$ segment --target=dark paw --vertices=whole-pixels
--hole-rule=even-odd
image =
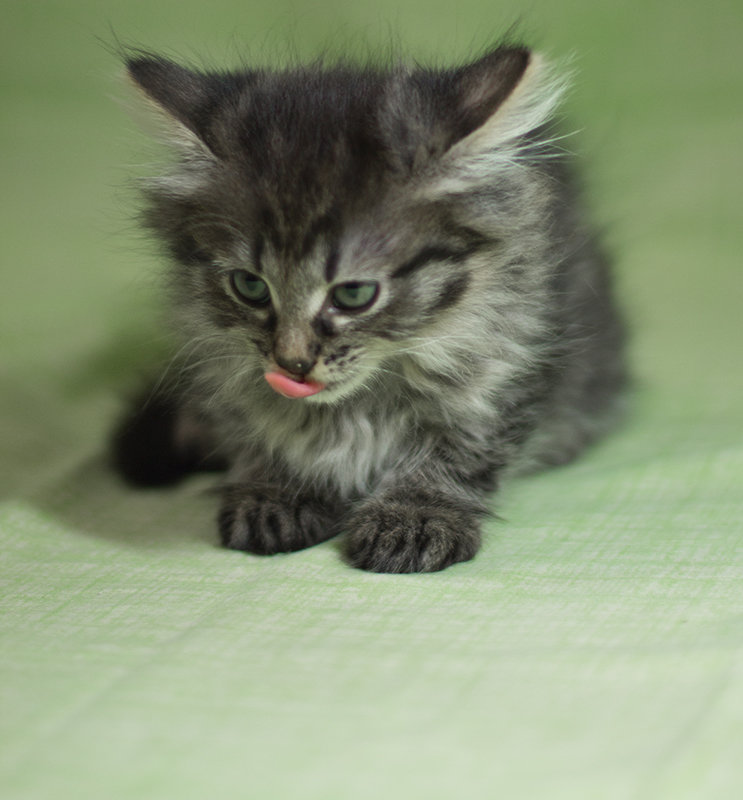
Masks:
[[[272,492],[259,492],[243,487],[226,490],[218,521],[222,545],[232,549],[247,551],[259,555],[267,555],[303,549],[333,537],[338,532],[337,521],[330,510],[313,499],[284,499],[280,494]]]
[[[186,414],[177,404],[176,399],[162,395],[144,396],[121,423],[112,436],[111,450],[114,467],[128,483],[140,487],[173,485],[194,471],[224,469],[226,464],[214,455],[214,448],[210,432],[206,424],[193,415]]]
[[[353,566],[370,571],[392,573],[430,572],[441,570],[454,563],[473,558],[480,546],[480,532],[477,513],[468,508],[437,499],[387,500],[381,498],[368,502],[355,514],[346,527],[349,531],[346,552],[348,560]]]

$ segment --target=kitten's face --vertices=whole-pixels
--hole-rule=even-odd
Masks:
[[[417,349],[427,328],[439,322],[443,313],[462,302],[471,282],[464,261],[482,243],[471,229],[456,227],[442,210],[406,205],[398,188],[386,187],[384,201],[344,214],[337,212],[309,218],[302,231],[265,207],[247,223],[230,224],[199,268],[205,291],[197,293],[202,303],[201,314],[233,345],[245,346],[245,359],[259,381],[262,373],[278,373],[298,382],[321,385],[323,389],[306,398],[306,402],[332,403],[373,382],[375,374],[394,368],[394,357]],[[291,238],[285,239],[282,231],[291,229]]]
[[[514,91],[532,62],[525,49],[502,47],[468,65],[450,70],[311,67],[285,71],[249,71],[226,74],[193,72],[154,55],[134,58],[128,62],[130,77],[165,114],[181,158],[175,171],[152,182],[147,222],[169,246],[176,263],[174,275],[181,317],[195,339],[225,342],[224,352],[241,353],[240,374],[269,375],[270,386],[313,402],[331,402],[346,396],[384,371],[401,368],[399,356],[424,349],[430,370],[441,371],[428,333],[444,319],[457,320],[462,308],[478,295],[472,257],[502,236],[500,230],[486,230],[456,206],[483,184],[491,185],[502,164],[513,164],[517,151],[511,144],[540,121],[549,102]],[[515,99],[501,121],[497,112],[513,92]],[[457,371],[452,361],[443,371]]]

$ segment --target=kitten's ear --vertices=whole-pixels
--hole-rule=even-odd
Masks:
[[[477,61],[458,70],[453,75],[452,98],[453,102],[449,110],[450,141],[451,145],[492,122],[499,108],[521,82],[532,59],[530,51],[524,48],[507,48],[501,47],[489,53]]]
[[[501,48],[480,61],[464,69],[460,82],[460,97],[464,108],[468,109],[466,118],[472,123],[470,129],[452,143],[451,152],[452,157],[491,153],[499,149],[513,153],[528,135],[547,123],[551,118],[565,91],[566,83],[557,76],[543,57],[522,48],[505,50]]]
[[[488,178],[488,165],[495,167],[508,161],[527,135],[548,121],[562,93],[562,87],[552,76],[543,59],[525,48],[502,46],[469,65],[446,73],[413,73],[407,77],[406,89],[399,88],[387,110],[393,110],[394,124],[388,128],[396,134],[397,149],[411,170],[435,160],[437,167],[465,167],[476,159],[480,177]]]
[[[127,74],[134,85],[157,110],[164,114],[169,130],[170,137],[175,143],[188,149],[205,145],[213,154],[218,155],[213,137],[210,133],[210,113],[213,109],[209,92],[210,84],[208,76],[195,72],[159,56],[146,54],[126,59]]]

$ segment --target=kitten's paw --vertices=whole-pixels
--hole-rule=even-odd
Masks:
[[[454,563],[471,559],[479,549],[481,539],[478,518],[478,514],[455,503],[440,499],[417,497],[413,499],[375,499],[364,504],[346,526],[349,531],[346,551],[347,559],[353,566],[370,571],[392,573],[431,572],[444,569]]]
[[[316,501],[304,498],[290,499],[273,492],[257,491],[242,487],[228,489],[225,493],[218,521],[222,546],[259,555],[269,555],[303,549],[329,539],[337,533],[337,524],[331,512]]]
[[[189,414],[179,404],[176,396],[159,395],[153,392],[144,396],[121,422],[112,435],[111,452],[113,466],[127,483],[139,487],[155,487],[175,484],[191,473],[199,471],[224,470],[227,463],[219,458],[211,429],[195,414]]]

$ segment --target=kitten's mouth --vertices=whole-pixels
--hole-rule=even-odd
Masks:
[[[305,398],[316,394],[325,389],[325,384],[310,380],[299,380],[277,371],[265,372],[264,377],[272,389],[283,396],[292,399]]]

